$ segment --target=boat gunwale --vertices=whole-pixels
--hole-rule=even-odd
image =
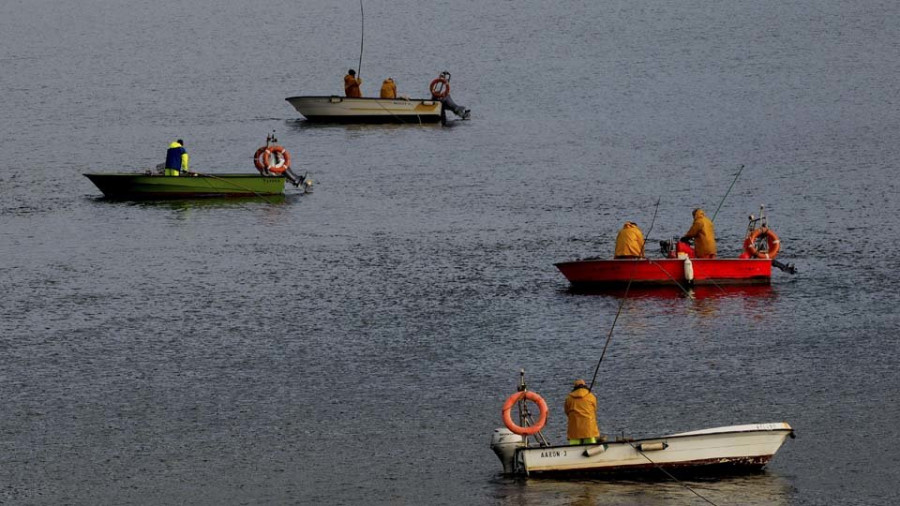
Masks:
[[[785,437],[794,433],[794,429],[788,425],[787,427],[781,427],[770,429],[756,429],[734,430],[718,432],[694,434],[690,433],[682,433],[663,436],[651,437],[636,439],[631,439],[627,441],[609,441],[590,444],[569,445],[565,444],[546,446],[526,446],[516,448],[516,453],[527,450],[543,450],[561,448],[573,449],[582,447],[587,448],[605,445],[619,444],[622,445],[631,445],[644,442],[654,442],[662,440],[689,438],[699,438],[699,437],[758,432],[763,433],[769,433],[786,432]]]
[[[298,96],[286,97],[285,100],[290,102],[291,100],[298,99],[330,99],[339,98],[341,101],[348,100],[379,101],[391,101],[414,102],[430,102],[441,103],[441,99],[427,98],[404,98],[400,97],[392,98],[370,97],[348,97],[337,95],[316,95],[312,96]]]
[[[653,258],[631,259],[610,259],[590,258],[588,259],[581,259],[554,263],[554,266],[558,267],[562,265],[568,265],[588,263],[611,262],[621,263],[622,262],[638,263],[645,262],[649,263],[668,262],[684,262],[684,259],[674,258]],[[771,263],[773,259],[757,258],[743,258],[690,258],[692,263],[719,262],[739,261],[742,262],[767,262]]]

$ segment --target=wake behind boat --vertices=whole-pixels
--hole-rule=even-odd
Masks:
[[[329,123],[408,123],[417,124],[445,122],[448,109],[462,119],[469,119],[470,111],[454,102],[449,94],[450,72],[443,72],[429,87],[431,98],[416,98],[400,97],[392,98],[331,96],[295,96],[284,99],[310,122]]]

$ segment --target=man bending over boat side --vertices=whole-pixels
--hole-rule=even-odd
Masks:
[[[353,69],[349,69],[348,74],[344,78],[345,93],[346,97],[357,98],[362,96],[360,86],[362,84],[362,80],[356,77],[356,71]]]
[[[579,379],[574,382],[573,388],[565,400],[565,412],[568,418],[567,433],[568,443],[572,445],[585,444],[595,444],[600,434],[596,417],[597,399],[588,389],[583,379]]]
[[[189,172],[189,156],[183,146],[184,142],[181,138],[170,144],[167,151],[164,174],[167,176],[179,176],[183,172]]]
[[[716,258],[717,249],[716,244],[714,226],[711,220],[708,219],[702,209],[698,208],[692,212],[694,220],[692,225],[688,232],[679,241],[687,243],[690,239],[694,239],[695,258]]]
[[[395,99],[397,96],[397,90],[396,85],[393,79],[390,77],[385,79],[382,85],[380,92],[380,98],[385,99]]]
[[[639,259],[644,257],[644,245],[645,241],[642,233],[638,226],[633,222],[627,221],[617,235],[614,254],[614,259]]]

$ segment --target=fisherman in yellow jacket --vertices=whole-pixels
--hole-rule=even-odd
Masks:
[[[627,221],[617,235],[614,256],[615,259],[635,259],[644,257],[644,245],[645,241],[642,233],[638,226],[633,222]]]
[[[382,85],[380,92],[380,98],[385,99],[395,99],[397,95],[397,89],[393,79],[389,77],[390,78],[385,79]]]
[[[686,242],[691,239],[694,239],[695,256],[698,258],[715,258],[717,252],[714,227],[712,222],[706,216],[703,210],[698,208],[693,211],[694,222],[688,232],[681,238],[681,242]]]
[[[567,433],[568,443],[571,445],[596,443],[600,434],[596,418],[597,399],[588,389],[584,380],[579,379],[574,382],[573,388],[565,400],[565,410],[568,420]]]
[[[356,73],[354,69],[350,69],[344,79],[345,93],[346,97],[362,97],[360,87],[362,83],[362,79],[356,77]]]
[[[168,176],[178,176],[189,171],[189,156],[184,146],[184,140],[178,139],[170,144],[167,150],[164,174]]]

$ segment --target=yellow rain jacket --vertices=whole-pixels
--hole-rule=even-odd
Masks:
[[[644,254],[644,237],[637,225],[631,222],[626,222],[623,227],[619,232],[616,239],[614,258],[643,258]]]
[[[683,238],[686,239],[694,239],[694,244],[695,254],[697,258],[715,258],[717,253],[714,228],[713,224],[706,216],[702,209],[696,209],[693,213],[694,220],[692,226]]]
[[[181,172],[187,172],[189,169],[189,155],[183,147],[181,143],[174,141],[169,145],[166,156],[165,170],[163,174],[170,176],[179,176]]]
[[[397,91],[396,86],[392,78],[387,78],[383,83],[380,92],[380,98],[387,99],[394,99],[397,95]]]
[[[565,412],[568,418],[567,439],[583,439],[599,437],[599,430],[596,418],[597,399],[585,386],[574,390],[568,394],[565,403]]]
[[[345,94],[348,97],[362,97],[360,87],[362,80],[352,75],[348,74],[344,76]]]

